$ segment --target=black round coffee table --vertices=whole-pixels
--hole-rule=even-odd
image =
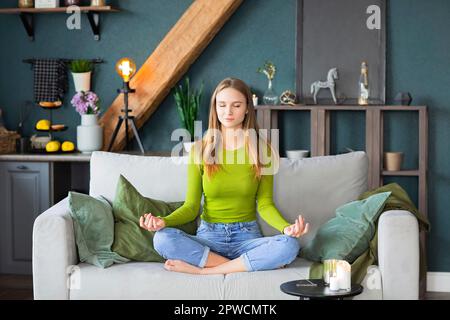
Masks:
[[[324,280],[316,279],[312,279],[310,280],[300,280],[292,281],[284,283],[280,286],[281,291],[287,294],[298,296],[300,300],[325,299],[335,299],[342,300],[347,297],[355,296],[359,294],[363,291],[363,287],[358,284],[353,284],[350,290],[331,291],[328,286],[325,286]]]

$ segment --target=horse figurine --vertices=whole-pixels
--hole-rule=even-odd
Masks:
[[[338,75],[337,68],[333,68],[328,71],[327,80],[326,82],[322,81],[315,81],[311,86],[311,94],[313,94],[314,102],[316,105],[317,103],[317,99],[316,97],[321,88],[329,88],[331,92],[334,103],[337,104],[337,101],[335,93],[335,80],[338,79]]]

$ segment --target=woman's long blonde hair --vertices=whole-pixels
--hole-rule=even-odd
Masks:
[[[209,120],[208,129],[202,140],[197,142],[195,147],[197,158],[196,160],[199,165],[203,165],[203,169],[206,173],[208,178],[210,178],[223,167],[216,161],[211,161],[211,157],[217,160],[216,151],[222,149],[222,138],[218,136],[221,132],[221,126],[216,109],[216,97],[219,92],[227,88],[232,88],[242,93],[246,98],[248,112],[246,114],[242,124],[242,129],[244,133],[244,143],[245,149],[248,153],[255,173],[255,178],[261,178],[262,168],[268,166],[260,161],[260,155],[268,155],[271,161],[279,161],[279,154],[266,139],[259,134],[259,130],[256,119],[256,115],[250,88],[242,80],[234,78],[226,78],[220,82],[214,91],[211,98],[210,105]],[[266,146],[266,150],[263,152],[260,145]],[[201,160],[199,156],[201,153]]]

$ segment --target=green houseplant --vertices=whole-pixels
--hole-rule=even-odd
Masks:
[[[178,113],[182,127],[186,129],[190,133],[191,143],[185,143],[185,150],[189,152],[191,144],[194,140],[194,124],[198,116],[198,112],[202,97],[204,84],[202,83],[199,90],[193,90],[190,85],[189,77],[186,77],[185,80],[184,85],[180,85],[174,88],[174,97]]]
[[[69,68],[72,74],[74,80],[75,90],[77,92],[82,92],[80,91],[86,92],[90,91],[91,81],[91,75],[93,68],[93,63],[88,60],[81,59],[79,60],[74,60],[69,64]]]

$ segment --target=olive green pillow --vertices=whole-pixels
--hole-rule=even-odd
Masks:
[[[153,246],[153,239],[154,233],[141,228],[139,224],[139,218],[144,214],[150,212],[156,216],[164,217],[170,214],[178,208],[182,206],[183,202],[166,202],[142,196],[130,182],[122,175],[120,175],[117,185],[115,198],[113,202],[113,211],[115,222],[115,236],[112,250],[122,256],[135,261],[158,262],[163,262],[166,260],[158,254]],[[196,233],[197,225],[195,221],[176,227],[192,235]]]
[[[104,268],[116,263],[123,263],[129,260],[124,258],[118,254],[111,251],[111,247],[114,239],[114,220],[111,206],[107,200],[101,196],[95,198],[85,194],[70,191],[68,196],[70,211],[74,227],[75,237],[80,261],[88,263]]]
[[[336,259],[345,260],[351,263],[365,251],[369,248],[369,244],[375,233],[375,223],[385,204],[391,192],[384,192],[376,194],[365,199],[348,203],[336,209],[336,217],[331,219],[320,227],[312,241],[301,250],[300,256],[312,261],[319,262],[328,259]]]

